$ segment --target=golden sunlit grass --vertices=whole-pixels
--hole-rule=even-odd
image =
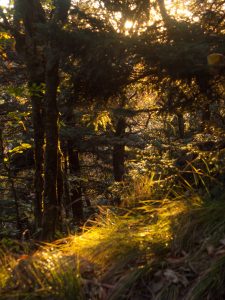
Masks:
[[[172,238],[172,234],[170,226],[170,218],[171,210],[176,210],[180,212],[184,206],[179,203],[172,204],[172,202],[163,204],[160,210],[160,205],[154,209],[150,209],[151,203],[146,204],[144,209],[146,214],[146,205],[149,205],[149,211],[144,218],[139,209],[130,211],[122,216],[118,216],[109,208],[102,209],[100,214],[96,220],[91,222],[83,230],[82,235],[72,236],[48,245],[30,257],[16,261],[12,270],[12,274],[8,269],[8,277],[1,281],[2,288],[12,286],[14,284],[18,286],[20,291],[24,293],[31,287],[32,292],[35,296],[39,293],[52,294],[58,299],[71,289],[68,284],[73,287],[76,281],[76,289],[79,290],[79,271],[84,278],[87,274],[97,276],[99,281],[97,285],[101,286],[101,281],[104,279],[114,290],[109,292],[116,297],[118,292],[125,293],[140,276],[144,272],[151,268],[151,262],[159,253],[167,251]],[[69,276],[70,280],[63,281]],[[10,274],[13,275],[13,280],[11,280]],[[85,278],[83,284],[85,284],[87,278]],[[126,277],[123,276],[125,271]],[[70,294],[74,294],[71,290]]]
[[[123,205],[126,206],[132,207],[136,205],[138,205],[139,202],[143,200],[148,200],[152,199],[153,194],[155,190],[154,191],[154,186],[156,181],[154,179],[154,173],[153,173],[149,176],[137,174],[133,173],[135,174],[132,174],[132,180],[131,178],[130,183],[126,188],[125,186],[125,191],[122,196],[123,200]]]
[[[68,239],[68,243],[61,247],[62,252],[76,253],[80,259],[86,259],[93,264],[99,277],[99,281],[103,281],[111,284],[112,288],[107,299],[118,299],[119,296],[127,293],[141,276],[152,269],[152,261],[157,261],[157,257],[167,252],[172,239],[171,224],[171,215],[174,220],[176,214],[180,214],[186,207],[183,203],[166,202],[163,204],[158,204],[156,208],[152,209],[150,203],[146,204],[141,209],[145,210],[145,218],[139,209],[130,211],[123,216],[118,216],[112,212],[109,208],[105,208],[96,221],[91,224],[91,227],[84,228],[84,233],[79,236],[72,237]],[[149,210],[147,215],[147,205]]]
[[[220,261],[224,262],[225,249],[220,240],[224,238],[225,228],[224,214],[225,204],[222,198],[214,203],[205,203],[197,196],[187,200],[181,199],[154,201],[148,198],[140,200],[138,205],[132,209],[116,210],[110,207],[102,207],[96,219],[89,222],[84,226],[82,234],[67,237],[51,244],[47,244],[31,256],[17,260],[8,254],[2,256],[1,262],[3,267],[0,273],[0,288],[12,298],[22,294],[25,299],[45,299],[50,296],[56,299],[135,299],[140,296],[142,292],[151,293],[160,300],[180,299],[180,293],[187,288],[188,299],[203,299],[207,293],[207,289],[211,292],[214,287],[217,291],[225,279],[222,270],[219,265]],[[132,192],[140,198],[142,192],[148,192],[153,180],[143,181],[136,185],[137,190]],[[198,279],[193,282],[186,276],[187,268],[193,278],[201,274]],[[220,279],[215,280],[216,273],[221,275]],[[215,253],[215,257],[210,253],[212,247]],[[210,264],[211,259],[215,260],[217,264]]]
[[[44,299],[50,295],[54,297],[54,299],[66,299],[71,300],[82,299],[82,292],[80,286],[80,280],[77,269],[77,261],[72,257],[67,258],[66,256],[62,256],[60,252],[55,252],[53,254],[47,246],[44,250],[40,250],[32,256],[22,256],[17,260],[9,255],[5,256],[5,260],[1,259],[2,266],[0,274],[0,299],[36,299],[36,297]]]
[[[16,260],[9,254],[11,253],[6,253],[8,252],[4,250],[6,249],[0,249],[0,267],[1,265],[0,272],[0,288],[6,286],[8,281],[10,277],[11,272],[16,265]]]

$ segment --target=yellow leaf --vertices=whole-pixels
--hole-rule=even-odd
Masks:
[[[24,132],[25,131],[27,130],[25,125],[23,121],[19,121],[19,123],[23,128]]]
[[[217,53],[213,53],[207,56],[207,61],[209,66],[221,66],[225,65],[225,56],[223,54]]]
[[[28,149],[32,147],[30,144],[26,143],[22,143],[21,146],[23,148]]]

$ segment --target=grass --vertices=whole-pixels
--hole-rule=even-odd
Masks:
[[[207,202],[198,196],[180,197],[170,200],[150,200],[150,194],[146,197],[139,197],[143,191],[141,187],[146,191],[146,186],[152,186],[152,180],[141,182],[135,194],[132,190],[132,209],[116,209],[109,207],[101,208],[97,219],[88,222],[83,228],[82,234],[68,237],[43,246],[30,256],[18,258],[8,252],[1,252],[0,291],[0,299],[57,299],[80,299],[112,300],[131,299],[178,300],[224,299],[225,267],[225,220],[224,216],[225,204],[223,197],[217,200]]]
[[[69,257],[63,256],[58,252],[52,251],[47,247],[42,250],[39,250],[31,256],[22,256],[18,259],[9,256],[9,254],[5,257],[5,261],[1,260],[3,268],[1,270],[0,274],[5,276],[1,276],[0,286],[1,288],[0,299],[48,299],[54,295],[54,299],[66,299],[70,300],[74,299],[77,300],[83,299],[83,297],[80,286],[81,285],[79,275],[77,268],[77,264],[74,257]]]
[[[192,300],[205,299],[216,299],[220,300],[224,299],[225,295],[224,285],[225,283],[225,255],[223,255],[223,256],[217,259],[213,263],[204,273],[198,280],[187,296],[186,299]]]
[[[180,218],[177,228],[176,225],[174,229],[175,232],[174,247],[178,249],[185,249],[185,251],[190,251],[190,249],[203,242],[211,243],[215,244],[222,238],[225,233],[225,220],[224,216],[225,206],[225,198],[218,201],[212,201],[200,204],[193,205],[193,200],[192,202],[192,206],[189,211]]]
[[[10,273],[12,269],[13,270],[16,265],[16,260],[10,255],[11,254],[6,252],[6,249],[2,248],[1,250],[0,248],[0,264],[1,268],[0,275],[0,287],[2,287],[6,286],[8,281],[10,277]]]

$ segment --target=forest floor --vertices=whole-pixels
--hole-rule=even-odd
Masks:
[[[137,207],[130,210],[111,207],[101,207],[99,215],[93,220],[86,223],[80,234],[67,236],[50,244],[39,245],[38,249],[32,251],[30,243],[19,243],[11,241],[10,245],[3,241],[1,245],[0,300],[33,299],[44,299],[48,300],[61,299],[85,299],[114,300],[127,299],[142,300],[146,299],[169,300],[178,300],[225,299],[225,220],[224,216],[225,206],[224,196],[215,201],[203,201],[198,195],[188,195],[177,199],[160,201],[142,200]]]

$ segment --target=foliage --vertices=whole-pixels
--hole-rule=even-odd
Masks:
[[[129,1],[103,0],[55,1],[18,1],[6,8],[0,8],[0,191],[0,235],[3,239],[1,243],[0,298],[11,299],[179,299],[224,299],[224,212],[225,153],[224,24],[224,2],[204,0],[183,2],[134,0]],[[67,236],[69,231],[76,234],[48,244],[33,248],[33,238],[50,239]]]

